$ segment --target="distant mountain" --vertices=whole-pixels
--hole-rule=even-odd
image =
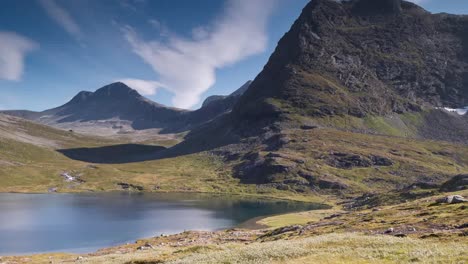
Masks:
[[[243,90],[238,90],[235,94],[219,100],[194,111],[178,109],[165,106],[152,101],[142,96],[136,91],[121,82],[117,82],[103,87],[94,92],[83,91],[79,93],[67,103],[59,107],[39,112],[20,110],[1,111],[2,113],[28,119],[43,124],[65,129],[95,134],[127,133],[134,130],[151,129],[159,129],[165,132],[179,132],[191,129],[231,110],[233,105],[238,99]]]
[[[250,79],[249,81],[248,81],[238,89],[229,95],[225,96],[220,95],[216,95],[210,96],[206,98],[202,105],[202,107],[206,107],[209,104],[213,102],[216,102],[230,97],[237,98],[239,97],[248,89],[252,82]]]

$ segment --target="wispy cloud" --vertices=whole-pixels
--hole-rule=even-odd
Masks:
[[[253,0],[245,1],[229,0],[226,6],[223,15],[210,26],[194,29],[192,38],[185,38],[169,35],[167,41],[145,41],[129,26],[122,28],[126,39],[130,44],[134,53],[141,57],[145,62],[149,64],[158,75],[165,88],[174,94],[172,101],[174,106],[182,108],[190,108],[198,103],[202,94],[216,83],[216,70],[235,63],[250,56],[264,52],[267,46],[267,22],[276,4],[276,0]]]
[[[149,19],[148,22],[159,34],[160,36],[165,37],[169,36],[170,33],[168,28],[162,23],[159,21],[155,19]]]
[[[12,81],[17,81],[21,79],[24,69],[24,64],[25,56],[30,52],[37,48],[39,46],[35,42],[27,38],[11,32],[0,32],[0,79]]]
[[[155,81],[144,80],[138,79],[134,79],[126,78],[128,79],[124,79],[116,80],[120,82],[121,82],[134,89],[138,91],[140,94],[145,95],[155,95],[158,89],[163,87],[164,86],[160,83]]]
[[[137,12],[142,5],[146,4],[146,0],[120,0],[119,2],[121,7],[125,9],[130,10],[134,12]]]
[[[82,40],[82,32],[80,28],[76,22],[71,16],[67,10],[60,6],[53,0],[38,0],[40,4],[44,9],[51,19],[52,19],[68,33],[73,37],[78,40]]]
[[[428,0],[405,0],[411,2],[412,2],[416,4],[420,4],[426,2],[428,2]]]

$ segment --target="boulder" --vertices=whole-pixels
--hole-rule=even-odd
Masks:
[[[437,203],[443,203],[452,204],[468,202],[468,199],[467,199],[460,195],[450,195],[436,200]]]
[[[327,163],[331,166],[342,169],[350,169],[356,167],[360,167],[383,166],[389,166],[393,165],[393,161],[385,157],[375,155],[371,155],[367,157],[365,156],[355,154],[338,152],[332,152],[327,159]]]
[[[316,129],[319,127],[315,125],[301,125],[300,129],[305,130],[311,130]]]
[[[154,248],[151,244],[147,243],[145,245],[141,246],[138,247],[137,250],[145,250],[154,249]]]

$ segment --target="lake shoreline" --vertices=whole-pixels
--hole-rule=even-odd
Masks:
[[[178,191],[138,191],[112,190],[97,191],[91,190],[88,191],[80,190],[75,192],[64,192],[60,191],[54,192],[48,192],[18,191],[0,191],[0,194],[108,194],[117,193],[140,194],[202,194],[211,195],[228,196],[251,197],[272,200],[291,201],[295,202],[314,203],[314,204],[319,203],[330,206],[333,206],[334,203],[326,203],[325,200],[329,200],[327,196],[321,197],[319,202],[319,197],[314,197],[307,196],[308,199],[302,199],[306,197],[305,196],[278,196],[266,194],[244,193],[234,193],[212,192],[190,191],[176,190]]]
[[[102,192],[100,193],[0,193],[0,207],[7,205],[7,210],[3,209],[3,222],[0,229],[0,235],[4,235],[6,240],[16,239],[16,226],[8,223],[9,208],[19,208],[20,212],[32,212],[27,214],[37,219],[47,219],[48,224],[54,226],[54,221],[63,221],[59,218],[55,219],[56,213],[49,215],[35,215],[46,204],[48,209],[42,209],[48,212],[60,211],[61,207],[65,206],[68,214],[75,215],[73,207],[76,203],[87,210],[97,207],[90,212],[109,210],[104,208],[98,209],[100,205],[110,206],[119,215],[127,211],[131,212],[130,217],[142,210],[152,210],[155,216],[146,220],[147,229],[144,224],[129,224],[119,229],[126,232],[128,228],[138,228],[141,234],[130,232],[130,239],[120,239],[116,244],[110,243],[95,245],[94,243],[105,238],[105,234],[99,234],[101,228],[97,229],[96,242],[90,238],[90,251],[86,250],[83,254],[148,237],[153,237],[162,234],[178,234],[184,230],[205,231],[212,230],[216,232],[234,229],[241,229],[252,231],[268,228],[257,223],[262,219],[281,214],[328,208],[329,205],[257,196],[236,194],[188,193],[167,193],[155,192],[151,193],[133,192]],[[21,256],[35,254],[53,254],[57,252],[68,252],[72,254],[79,251],[80,247],[75,247],[69,242],[59,247],[69,247],[71,250],[54,248],[54,244],[61,240],[50,238],[50,249],[46,246],[29,250],[17,249],[11,251],[19,253],[8,253],[8,245],[5,249],[4,255],[13,256]],[[181,207],[176,210],[203,210],[199,212],[217,212],[209,222],[201,221],[179,213],[179,217],[167,215],[164,210],[154,206],[161,202],[166,206],[176,206]],[[86,221],[82,223],[79,219],[69,219],[64,222],[78,222],[86,229],[92,228],[86,231],[91,233],[94,225],[106,224],[102,227],[109,228],[114,224],[112,217],[108,225],[104,220],[95,219],[86,215]],[[18,236],[23,238],[34,237],[23,232],[25,228],[35,230],[35,226],[43,220],[38,221],[32,226],[21,224],[22,219],[18,219],[19,223]],[[158,224],[161,219],[169,223],[176,219],[177,227],[171,231],[165,227]],[[197,225],[205,222],[213,225],[218,222],[219,227],[213,226]],[[51,230],[48,236],[58,234]],[[62,226],[63,222],[58,222],[58,227]],[[34,243],[42,241],[40,237]],[[209,204],[214,204],[211,210]],[[71,234],[65,237],[75,237]],[[152,204],[145,205],[146,201]],[[126,204],[135,200],[139,201]],[[173,201],[178,201],[173,205]],[[35,202],[40,204],[35,206]],[[0,224],[2,219],[0,215]],[[227,206],[225,210],[223,206]]]

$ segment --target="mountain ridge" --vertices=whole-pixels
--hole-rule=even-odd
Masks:
[[[253,82],[250,88],[233,108],[233,116],[239,124],[249,120],[256,121],[269,119],[274,120],[281,116],[289,120],[293,116],[316,119],[311,122],[326,118],[344,117],[359,118],[428,112],[441,107],[463,108],[468,104],[468,42],[464,33],[468,31],[468,16],[461,16],[441,14],[431,14],[415,4],[404,1],[388,1],[392,6],[396,3],[401,3],[401,11],[389,16],[376,15],[370,18],[354,12],[357,5],[361,9],[372,1],[357,0],[342,2],[327,0],[318,0],[310,2],[288,32],[279,42],[277,47],[262,71]]]
[[[401,188],[401,174],[416,181],[439,181],[454,175],[434,171],[431,164],[404,161],[392,150],[406,149],[405,144],[425,145],[423,152],[428,157],[440,152],[431,149],[434,142],[451,142],[463,146],[468,144],[468,115],[459,115],[440,108],[462,108],[468,104],[468,89],[465,83],[468,79],[468,43],[462,33],[468,30],[468,16],[431,14],[413,3],[401,1],[401,9],[389,4],[390,12],[370,16],[356,11],[356,5],[371,2],[362,0],[348,1],[318,0],[310,2],[288,32],[283,37],[260,74],[255,79],[230,112],[191,131],[185,141],[164,152],[170,156],[207,151],[218,155],[233,168],[233,174],[245,183],[306,193],[312,189],[338,193],[361,192],[370,186],[384,184],[389,191]],[[465,161],[454,162],[454,167],[464,167]],[[391,146],[393,142],[400,142],[383,152],[384,146]]]
[[[135,90],[120,82],[116,82],[102,87],[93,92],[87,91],[82,91],[77,94],[68,102],[61,106],[38,112],[23,110],[14,110],[0,111],[2,113],[19,117],[60,128],[99,134],[101,130],[92,130],[97,127],[113,133],[125,132],[135,130],[158,129],[164,133],[176,133],[189,130],[218,116],[230,111],[232,107],[246,88],[246,84],[234,92],[231,96],[223,97],[196,110],[187,110],[166,106],[153,101],[141,95]],[[81,129],[86,126],[85,130]]]

